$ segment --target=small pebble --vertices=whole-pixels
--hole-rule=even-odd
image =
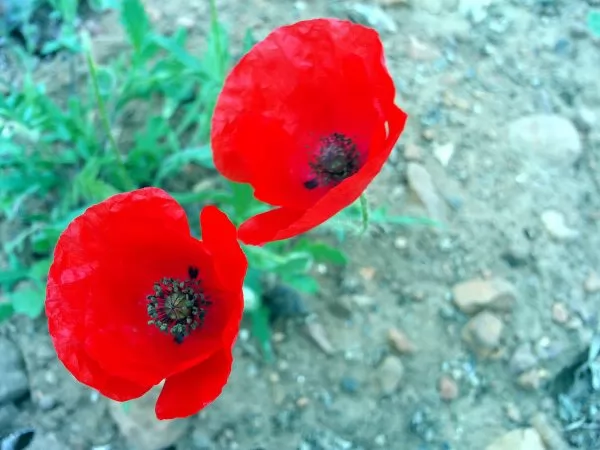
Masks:
[[[558,240],[571,240],[575,238],[579,235],[578,231],[569,226],[565,217],[561,212],[553,210],[546,210],[541,216],[542,222],[549,234],[554,238]]]
[[[389,395],[395,392],[400,385],[404,374],[404,367],[401,360],[397,357],[389,355],[379,367],[377,375],[382,394]]]
[[[538,362],[537,358],[533,351],[532,345],[529,343],[525,343],[518,346],[511,357],[509,362],[509,366],[512,372],[517,375],[522,373],[536,366]]]
[[[37,401],[38,407],[39,407],[41,411],[48,411],[54,408],[57,404],[57,402],[55,398],[50,395],[41,394],[38,399]]]
[[[297,399],[296,404],[297,407],[302,409],[307,407],[310,403],[310,399],[309,399],[306,397],[301,397]]]
[[[423,155],[423,150],[418,145],[411,143],[409,143],[405,145],[404,150],[404,155],[405,159],[413,161],[419,161],[422,159]]]
[[[399,250],[405,250],[408,246],[408,240],[406,237],[400,236],[396,238],[394,242],[394,246]]]
[[[272,339],[274,343],[280,343],[284,341],[285,339],[285,334],[281,332],[274,332],[272,336]]]
[[[552,318],[555,323],[563,325],[569,321],[570,315],[568,309],[564,303],[560,302],[557,302],[552,305]]]
[[[512,422],[517,424],[522,422],[522,414],[517,405],[511,402],[509,402],[504,405],[504,411],[508,419]]]
[[[499,347],[504,326],[502,320],[497,316],[487,311],[483,311],[471,319],[464,327],[462,333],[463,340],[468,343],[477,354],[481,357],[490,357]]]
[[[340,386],[342,390],[343,391],[350,394],[354,394],[357,393],[360,387],[360,383],[356,378],[349,376],[344,376],[340,381]]]
[[[381,435],[377,435],[374,440],[375,445],[380,446],[378,447],[383,447],[385,446],[387,442],[387,437],[383,434],[379,434]]]
[[[454,143],[450,142],[445,144],[434,147],[433,153],[435,157],[440,163],[442,166],[447,167],[455,151],[455,147]]]
[[[440,378],[438,385],[439,394],[441,399],[445,401],[451,401],[457,398],[459,394],[459,389],[457,384],[455,380],[448,376],[446,374]]]
[[[184,28],[188,30],[192,29],[196,24],[196,20],[194,18],[187,16],[181,16],[176,19],[176,24],[179,26]]]
[[[593,293],[600,292],[600,275],[596,272],[591,272],[584,282],[584,289],[587,293],[591,294]]]
[[[278,373],[276,372],[271,372],[269,375],[269,380],[272,384],[276,384],[280,382],[280,377]]]
[[[432,129],[429,128],[422,131],[422,136],[425,140],[430,141],[434,140],[435,136],[435,131]]]
[[[517,381],[518,385],[527,390],[536,390],[540,388],[542,383],[547,377],[548,375],[546,371],[542,369],[532,369],[526,372],[525,372],[518,377]]]
[[[387,333],[387,337],[390,344],[395,350],[402,354],[407,354],[415,352],[415,346],[405,333],[400,330],[396,328],[390,328]]]

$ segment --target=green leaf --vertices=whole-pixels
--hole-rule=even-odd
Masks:
[[[282,281],[291,287],[299,291],[309,294],[315,294],[319,292],[320,288],[318,281],[313,277],[309,275],[305,274],[298,274],[291,276],[282,276]]]
[[[261,281],[262,273],[258,270],[254,268],[250,267],[247,272],[244,282],[244,285],[250,288],[260,297],[263,293],[263,289]]]
[[[251,29],[247,29],[243,39],[243,41],[242,45],[244,54],[250,51],[253,46],[258,42],[253,35],[252,31]]]
[[[47,277],[51,263],[51,259],[45,259],[38,261],[32,265],[29,271],[28,276],[33,280],[44,281]]]
[[[595,9],[590,11],[587,16],[587,25],[592,34],[596,37],[600,39],[600,10]]]
[[[147,15],[142,2],[139,0],[122,0],[121,20],[124,26],[130,41],[137,53],[140,53],[145,43],[147,36],[152,32],[151,28],[150,21]]]
[[[16,313],[24,314],[32,318],[38,317],[41,313],[44,307],[44,292],[36,288],[24,288],[7,295]]]
[[[0,323],[8,319],[14,314],[14,310],[12,304],[7,302],[0,302]]]
[[[191,148],[179,151],[169,156],[163,160],[157,175],[155,184],[159,184],[165,177],[178,173],[185,165],[194,163],[206,168],[214,169],[214,165],[210,146],[206,145],[198,148]]]
[[[98,67],[96,72],[97,77],[98,85],[101,96],[108,97],[114,94],[116,87],[116,77],[112,69],[105,67]]]
[[[269,323],[269,310],[264,306],[251,311],[250,315],[252,323],[252,335],[258,340],[263,356],[268,363],[272,363],[274,360],[274,355],[271,340],[271,331]]]
[[[208,36],[208,48],[202,60],[205,68],[212,80],[220,84],[224,81],[228,64],[230,63],[231,58],[229,48],[229,38],[226,30],[220,22],[216,21],[211,24],[211,30]]]
[[[278,265],[275,269],[274,272],[283,276],[290,276],[294,274],[303,274],[309,271],[313,262],[313,258],[309,253],[305,252],[295,252],[286,256],[283,263]]]
[[[15,283],[26,278],[28,275],[28,269],[21,268],[21,269],[8,270],[4,271],[0,271],[0,286],[3,286],[5,289]]]
[[[204,72],[204,66],[200,60],[192,55],[174,39],[159,35],[154,35],[152,39],[154,43],[168,52],[178,61],[183,65],[194,72]]]
[[[230,185],[232,192],[232,197],[231,204],[234,209],[234,221],[238,221],[240,222],[246,219],[246,214],[252,206],[253,202],[255,202],[253,195],[253,189],[249,184],[235,183],[231,182]]]
[[[340,250],[322,242],[313,242],[304,238],[297,243],[293,248],[293,251],[304,251],[310,253],[316,261],[323,262],[327,262],[339,265],[345,265],[348,261],[346,255]]]

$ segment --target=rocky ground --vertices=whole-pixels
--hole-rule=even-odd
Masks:
[[[600,305],[600,81],[600,39],[586,28],[585,17],[597,0],[380,0],[368,3],[323,1],[225,0],[217,3],[238,44],[247,26],[260,37],[278,25],[303,18],[330,15],[366,22],[380,30],[398,89],[398,101],[411,115],[407,129],[385,169],[367,193],[374,204],[387,206],[391,214],[426,214],[444,224],[443,228],[400,227],[387,223],[375,224],[368,237],[350,238],[343,245],[352,263],[343,270],[325,266],[316,267],[325,287],[318,296],[304,299],[311,316],[281,322],[272,338],[278,361],[272,366],[264,365],[245,323],[239,339],[233,376],[222,397],[200,414],[186,421],[157,423],[148,413],[152,397],[132,404],[127,412],[74,382],[55,358],[43,320],[32,322],[18,316],[0,330],[0,430],[36,429],[31,449],[193,449],[294,450],[407,449],[430,450],[536,450],[597,449],[600,445],[600,342],[597,313]],[[208,22],[204,1],[175,0],[170,3],[147,0],[155,20],[166,29],[185,24],[200,44]],[[108,15],[97,22],[98,43],[115,33],[116,19]],[[119,45],[106,39],[106,54]],[[52,74],[53,62],[40,70]]]

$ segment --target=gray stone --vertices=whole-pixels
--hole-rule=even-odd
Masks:
[[[523,157],[527,156],[540,158],[552,164],[571,165],[580,157],[582,150],[582,143],[576,128],[571,121],[561,116],[540,114],[522,117],[511,123],[508,128],[508,135],[512,150]]]
[[[399,388],[404,374],[404,367],[400,358],[393,356],[387,356],[379,368],[377,375],[379,385],[383,395],[391,395]]]
[[[517,429],[509,432],[502,436],[486,447],[486,450],[544,450],[545,448],[541,439],[541,438],[535,429],[531,428],[524,429]]]
[[[0,337],[0,405],[20,399],[27,395],[29,388],[28,380],[24,365],[23,359],[17,346],[7,339]]]
[[[407,166],[407,180],[410,187],[427,210],[431,218],[441,222],[446,222],[447,214],[446,204],[439,194],[431,176],[423,165],[416,163],[409,163]]]
[[[509,364],[511,371],[516,374],[520,374],[536,366],[538,362],[537,358],[533,351],[531,344],[525,343],[517,347],[515,351],[511,357]]]

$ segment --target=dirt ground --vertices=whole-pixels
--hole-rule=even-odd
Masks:
[[[597,425],[600,402],[585,366],[582,377],[573,381],[573,372],[595,338],[600,300],[600,41],[585,28],[585,16],[596,0],[379,0],[384,16],[368,18],[381,29],[390,69],[398,87],[398,102],[410,115],[408,126],[384,171],[367,192],[373,204],[388,206],[390,214],[426,214],[445,224],[441,229],[374,225],[368,237],[351,237],[342,244],[351,262],[345,269],[318,266],[324,289],[318,296],[304,298],[314,320],[322,324],[332,349],[318,347],[308,336],[301,320],[281,324],[274,336],[277,361],[272,367],[262,363],[245,322],[237,347],[234,372],[222,396],[202,413],[177,425],[141,422],[135,401],[127,415],[109,406],[109,402],[73,380],[56,359],[44,323],[17,318],[0,328],[0,334],[17,343],[25,359],[31,397],[20,404],[11,426],[33,426],[37,431],[32,450],[76,449],[115,450],[132,448],[143,439],[180,449],[348,450],[352,449],[481,450],[511,430],[530,427],[533,415],[543,413],[549,427],[538,426],[530,444],[500,443],[493,450],[555,450],[600,448]],[[348,3],[319,0],[221,0],[217,5],[238,46],[248,26],[261,38],[276,26],[312,16],[362,17],[360,8]],[[154,19],[167,31],[179,23],[197,22],[190,30],[200,46],[208,24],[207,4],[200,0],[146,1]],[[119,48],[117,19],[110,15],[99,20],[96,43],[107,56]],[[60,60],[41,69],[51,74]]]

